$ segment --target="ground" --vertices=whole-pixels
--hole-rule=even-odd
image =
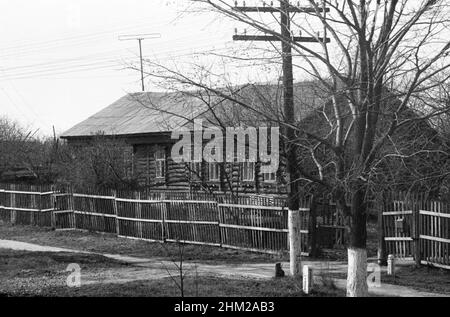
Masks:
[[[389,284],[398,285],[405,285],[419,290],[442,293],[446,294],[450,294],[450,271],[432,267],[424,267],[416,268],[413,266],[403,268],[396,273],[395,277],[387,276],[384,272],[382,275],[382,280]]]
[[[125,239],[118,239],[114,234],[92,233],[87,233],[79,231],[55,231],[48,228],[44,228],[25,226],[13,226],[3,223],[0,228],[0,239],[6,239],[27,242],[51,246],[69,248],[100,253],[111,253],[142,257],[162,257],[164,258],[176,256],[179,252],[178,247],[174,244],[169,244],[151,243],[144,241]],[[220,249],[216,247],[202,246],[186,245],[184,251],[187,260],[193,260],[211,263],[240,263],[244,262],[251,263],[267,263],[288,261],[289,257],[287,253],[274,255],[228,249]],[[376,256],[377,250],[376,225],[372,223],[368,225],[368,257]],[[346,260],[347,255],[345,249],[325,250],[324,249],[320,259],[335,260]]]
[[[47,229],[25,226],[13,226],[0,222],[0,245],[9,244],[16,244],[16,249],[28,251],[16,251],[0,248],[0,294],[7,296],[15,295],[26,296],[180,296],[178,273],[175,266],[178,259],[179,245],[170,243],[164,244],[116,238],[112,235],[73,231],[54,231]],[[187,244],[184,248],[185,296],[305,296],[301,291],[301,282],[290,277],[279,279],[272,278],[275,262],[282,262],[287,270],[286,255],[270,255]],[[383,296],[396,296],[397,292],[404,291],[411,296],[434,295],[427,293],[414,293],[414,290],[432,292],[450,295],[450,272],[433,268],[424,267],[417,269],[409,265],[399,265],[395,279],[385,275],[385,267],[382,273],[383,287],[388,286],[386,294],[383,289],[377,290],[376,295]],[[313,267],[321,282],[322,287],[312,296],[342,296],[344,292],[337,288],[345,288],[346,261],[319,260],[309,259],[303,263]],[[76,263],[80,265],[82,273],[82,288],[67,288],[66,280],[70,273],[65,270],[70,263]],[[58,247],[72,250],[49,249],[44,252],[32,252],[20,248],[25,242],[36,245]],[[95,253],[84,254],[76,251],[87,251]]]
[[[17,251],[0,249],[0,270],[2,274],[0,278],[0,296],[122,296],[181,296],[178,280],[177,276],[158,278],[152,276],[134,281],[111,283],[105,282],[105,270],[124,271],[132,268],[123,262],[97,255],[66,253]],[[209,296],[222,297],[226,296],[237,297],[241,296],[262,297],[273,297],[306,296],[301,290],[301,280],[290,278],[261,280],[257,279],[229,278],[214,276],[197,276],[190,271],[185,280],[184,296]],[[70,273],[65,270],[71,262],[79,264],[82,272],[82,287],[67,287],[66,281]],[[343,296],[343,291],[330,288],[315,290],[310,296]]]
[[[177,244],[171,243],[163,244],[122,238],[118,238],[112,234],[108,234],[77,231],[57,231],[45,228],[26,226],[14,226],[0,222],[0,239],[12,240],[33,243],[43,245],[101,253],[123,254],[123,255],[149,258],[153,257],[171,259],[178,256],[179,248]],[[185,245],[183,250],[184,256],[187,261],[191,260],[200,261],[213,264],[226,263],[268,263],[285,261],[289,258],[287,254],[274,255],[213,247],[197,245]]]

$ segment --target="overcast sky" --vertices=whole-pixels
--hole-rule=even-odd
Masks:
[[[0,0],[0,39],[0,103],[1,115],[5,115],[31,128],[38,129],[40,134],[50,135],[54,124],[58,134],[62,132],[108,105],[126,93],[140,90],[140,74],[126,69],[126,64],[138,61],[138,41],[118,41],[118,35],[156,33],[161,33],[161,38],[144,41],[144,58],[163,60],[185,56],[195,52],[224,47],[231,44],[231,36],[234,31],[233,26],[216,21],[213,16],[191,15],[176,19],[183,8],[177,0],[41,0],[37,1],[23,0]]]
[[[234,31],[253,33],[248,27],[226,19],[216,13],[199,13],[186,5],[193,3],[185,0],[0,0],[0,114],[17,121],[29,129],[38,130],[38,135],[51,136],[53,125],[58,135],[112,103],[127,93],[141,91],[140,74],[127,68],[131,64],[136,65],[139,61],[138,41],[118,41],[121,35],[160,33],[161,38],[145,40],[143,44],[144,59],[179,68],[190,63],[200,64],[209,67],[213,65],[234,84],[259,81],[278,81],[281,71],[278,48],[270,43],[254,42],[232,42]],[[265,62],[251,61],[256,54],[277,56],[270,67]],[[258,17],[278,28],[276,21],[266,15]],[[224,60],[216,55],[232,55],[240,58],[233,61]],[[303,80],[306,76],[296,69],[294,74],[295,80]],[[247,0],[247,5],[259,5],[261,0]],[[146,91],[160,88],[147,83]],[[145,72],[152,72],[147,66]]]

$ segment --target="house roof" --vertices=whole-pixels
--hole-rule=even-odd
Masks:
[[[91,136],[96,134],[111,135],[121,135],[151,133],[164,132],[170,131],[177,127],[181,126],[200,113],[205,110],[201,101],[194,97],[179,99],[176,94],[146,92],[128,94],[92,116],[76,125],[62,134],[62,138]]]
[[[63,133],[61,138],[69,138],[86,137],[100,134],[117,136],[169,132],[176,128],[188,125],[193,119],[203,115],[208,112],[207,102],[215,107],[220,106],[221,111],[216,111],[223,116],[229,116],[228,121],[236,122],[237,116],[248,119],[249,115],[238,105],[217,96],[203,95],[201,99],[199,93],[187,92],[176,93],[144,92],[128,94],[102,110]],[[281,107],[282,93],[281,87],[274,85],[248,85],[235,90],[233,97],[248,104],[257,104],[260,109],[270,115],[280,111]],[[296,83],[294,89],[295,95],[296,117],[300,121],[324,103],[325,97],[317,90],[319,86],[311,82]]]

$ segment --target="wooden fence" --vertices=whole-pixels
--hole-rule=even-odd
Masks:
[[[53,212],[54,210],[54,193],[50,186],[33,186],[17,184],[3,184],[0,188],[0,219],[5,221],[27,225],[50,226],[54,226],[55,220]]]
[[[161,242],[178,242],[216,246],[269,253],[278,253],[288,251],[289,247],[288,213],[285,197],[246,194],[237,196],[223,193],[211,194],[199,192],[151,191],[136,192],[107,190],[103,191],[88,190],[73,192],[70,188],[54,190],[51,186],[44,187],[20,185],[10,185],[0,184],[0,219],[16,224],[50,226],[60,230],[81,229],[115,234],[120,237]],[[300,201],[302,254],[309,255],[317,243],[321,245],[335,245],[344,243],[342,228],[340,224],[332,231],[335,208],[317,208],[317,214],[311,211],[311,198],[305,198]],[[327,239],[333,240],[317,239],[317,234],[323,234],[331,232]]]
[[[417,264],[425,264],[443,268],[450,269],[450,205],[447,203],[426,199],[421,195],[407,195],[403,193],[399,193],[388,198],[384,207],[382,220],[383,232],[385,243],[386,253],[395,255],[402,258],[414,258]]]

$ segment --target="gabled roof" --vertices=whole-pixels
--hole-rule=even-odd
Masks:
[[[128,94],[102,110],[63,133],[61,138],[70,138],[87,137],[100,134],[118,136],[170,132],[177,128],[188,125],[195,118],[202,116],[206,118],[211,116],[205,114],[208,110],[207,102],[215,107],[221,107],[217,111],[230,122],[243,121],[247,119],[251,122],[255,120],[248,110],[246,111],[240,106],[217,96],[202,96],[203,101],[198,97],[202,93],[186,92],[174,93],[145,92]],[[234,90],[233,97],[242,101],[247,104],[256,105],[271,118],[281,109],[282,93],[282,88],[275,85],[248,85]],[[302,82],[294,85],[295,97],[296,117],[299,122],[316,109],[322,106],[325,99],[324,94],[318,91],[320,85],[312,82]]]
[[[182,101],[174,94],[148,92],[143,93],[134,93],[126,95],[107,107],[63,133],[60,137],[64,138],[93,136],[97,134],[110,135],[123,135],[168,132],[187,123],[197,115],[205,110],[205,106],[201,101],[194,97],[189,98],[185,96]]]

